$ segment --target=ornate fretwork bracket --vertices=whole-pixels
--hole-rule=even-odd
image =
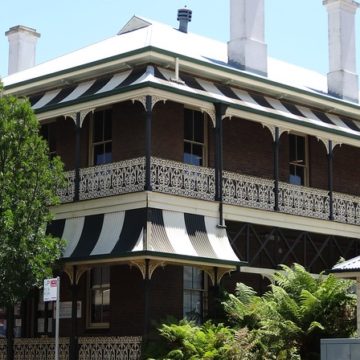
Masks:
[[[153,261],[149,261],[148,265],[149,267],[148,272],[149,276],[149,280],[151,280],[152,276],[155,271],[159,266],[164,267],[165,267],[166,263],[162,261],[157,261],[151,260]],[[145,260],[142,260],[138,261],[131,261],[130,263],[130,267],[135,266],[141,272],[143,279],[146,279],[146,262]]]
[[[279,139],[281,136],[284,132],[290,133],[290,129],[287,129],[273,125],[268,124],[264,123],[262,123],[262,125],[263,127],[268,129],[271,133],[274,142],[276,139],[276,128],[280,129],[279,130]]]
[[[212,122],[214,128],[216,125],[216,114],[215,109],[204,108],[200,108],[200,111],[203,113],[207,113],[210,118]]]
[[[215,286],[219,284],[221,280],[224,276],[234,270],[230,269],[222,268],[214,268],[204,267],[200,267],[200,269],[204,271],[209,277],[213,286]]]
[[[330,143],[329,145],[329,140],[327,139],[325,139],[321,137],[317,137],[318,141],[321,141],[324,145],[326,148],[327,154],[329,154],[330,148],[329,150]],[[341,146],[342,144],[343,143],[339,142],[332,140],[332,147],[333,151],[334,149],[337,145]]]
[[[79,282],[82,275],[87,271],[91,269],[91,266],[87,265],[84,265],[76,266],[75,279],[74,276],[74,266],[69,265],[65,265],[63,269],[63,270],[68,276],[72,285],[78,285]]]
[[[80,129],[82,126],[86,116],[90,113],[93,113],[95,110],[95,108],[93,108],[89,109],[83,110],[79,112],[73,112],[65,114],[64,115],[65,119],[66,117],[70,117],[75,123],[76,126],[76,122],[77,114],[80,113]]]
[[[156,103],[161,102],[165,103],[167,100],[167,99],[157,96],[151,96],[151,110],[153,110],[153,109],[156,104]],[[137,101],[140,102],[143,106],[146,111],[146,96],[141,96],[131,99],[131,100],[134,104],[136,100]]]

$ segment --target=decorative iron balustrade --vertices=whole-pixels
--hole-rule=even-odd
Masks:
[[[144,189],[145,169],[145,161],[143,157],[129,160],[86,168],[80,170],[80,190],[79,199],[83,200],[96,198],[116,195],[126,193],[141,191]]]
[[[14,360],[53,360],[55,351],[55,342],[54,338],[15,338],[14,341]],[[59,338],[59,360],[69,360],[69,338]]]
[[[279,207],[280,211],[289,214],[318,218],[319,219],[329,219],[329,196],[327,191],[284,183],[279,183]]]
[[[354,196],[343,194],[337,193],[333,193],[333,198],[334,220],[345,223],[354,224],[360,224],[360,198]]]
[[[224,171],[223,176],[223,199],[226,204],[237,205],[261,209],[273,210],[275,201],[274,194],[274,182],[268,179],[264,179],[248,176],[230,172]]]
[[[116,360],[136,360],[140,359],[141,353],[141,337],[81,337],[79,340],[79,360],[86,360],[90,359],[95,360],[105,360],[109,359]]]
[[[200,199],[205,200],[214,200],[215,192],[215,176],[214,169],[186,164],[157,158],[151,158],[151,177],[152,187],[154,191]]]
[[[133,192],[143,191],[145,184],[145,158],[141,157],[124,161],[80,169],[80,177],[79,200],[91,199]],[[214,169],[196,166],[168,160],[151,157],[151,181],[153,191],[211,201],[215,199],[215,173]],[[231,172],[223,171],[223,201],[227,204],[273,211],[275,203],[274,186],[273,180],[244,175]],[[284,213],[323,219],[328,219],[330,214],[330,204],[328,191],[279,182],[279,210]],[[333,194],[333,208],[334,220],[339,222],[360,225],[360,197],[337,193]],[[66,172],[67,184],[64,189],[59,190],[58,193],[63,203],[74,201],[75,191],[75,171]]]
[[[62,203],[66,203],[71,202],[74,200],[75,190],[75,171],[73,170],[65,172],[65,187],[63,188],[58,189],[57,194],[59,197]]]

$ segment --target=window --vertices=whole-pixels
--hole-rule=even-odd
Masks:
[[[307,140],[305,136],[290,134],[289,137],[289,181],[291,184],[302,185],[307,185]]]
[[[56,127],[55,129],[56,124],[54,121],[53,123],[43,124],[40,129],[40,133],[43,138],[47,141],[49,149],[49,153],[51,159],[52,158],[57,155],[56,154]]]
[[[206,303],[206,285],[205,281],[204,272],[201,270],[193,267],[185,266],[183,276],[183,287],[184,291],[183,300],[183,315],[186,319],[201,323],[205,315]]]
[[[94,268],[89,271],[89,292],[88,323],[88,327],[108,327],[110,319],[110,268],[111,267],[107,266],[100,267]]]
[[[184,155],[183,159],[185,163],[200,166],[206,165],[206,149],[205,144],[206,132],[204,116],[201,112],[188,109],[184,109]]]
[[[112,161],[112,113],[111,109],[106,109],[108,110],[96,111],[94,114],[92,121],[92,165],[96,165],[108,163]]]

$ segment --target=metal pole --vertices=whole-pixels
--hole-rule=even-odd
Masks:
[[[330,220],[334,220],[334,216],[333,195],[333,145],[331,140],[329,140],[328,145],[328,187],[329,193],[328,191],[329,199],[329,218]]]
[[[55,360],[59,360],[59,324],[60,304],[60,277],[57,277],[57,291],[56,306],[56,310],[55,329]]]
[[[152,97],[150,96],[146,96],[146,136],[145,134],[146,140],[146,144],[145,167],[145,190],[150,191],[152,190],[151,177],[151,157],[152,137],[152,133],[151,135],[152,127]]]
[[[273,150],[274,170],[273,168],[274,174],[274,209],[275,211],[279,211],[279,129],[277,126],[275,129],[275,137],[273,145]]]

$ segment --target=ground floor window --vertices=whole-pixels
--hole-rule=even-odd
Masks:
[[[206,313],[206,307],[207,294],[206,289],[207,289],[205,276],[203,271],[194,267],[184,266],[183,285],[184,292],[183,299],[183,315],[186,319],[201,323]]]
[[[88,291],[89,295],[88,297],[89,301],[88,312],[88,327],[108,327],[110,320],[110,266],[104,266],[102,267],[97,267],[90,270],[88,276]]]

